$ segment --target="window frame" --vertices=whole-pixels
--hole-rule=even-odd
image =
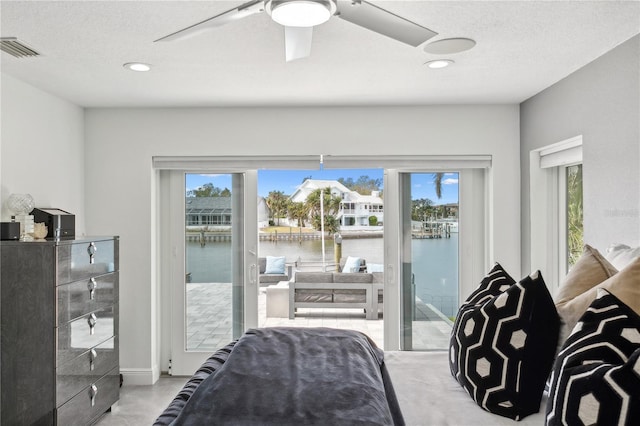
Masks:
[[[529,196],[531,252],[530,259],[532,269],[540,269],[552,295],[555,295],[562,280],[568,271],[567,248],[566,168],[578,164],[583,164],[582,157],[582,149],[583,141],[582,134],[568,139],[530,151],[530,187]]]
[[[559,202],[559,254],[564,255],[560,260],[559,271],[561,277],[564,277],[570,269],[569,262],[569,225],[568,194],[569,190],[567,176],[568,178],[568,168],[576,166],[582,166],[582,161],[558,166],[558,180]],[[583,227],[584,225],[584,217],[583,219]]]
[[[459,216],[460,228],[469,230],[459,245],[459,259],[470,259],[463,265],[459,262],[459,299],[472,292],[476,282],[473,277],[483,276],[491,253],[491,238],[484,238],[491,234],[492,220],[492,208],[486,200],[490,198],[492,155],[408,156],[403,155],[371,156],[293,156],[227,156],[213,157],[191,156],[156,156],[151,159],[154,170],[178,170],[182,172],[194,172],[255,173],[259,169],[304,169],[325,168],[346,169],[379,168],[384,170],[384,188],[400,188],[399,174],[421,172],[457,171],[464,183],[460,185],[460,205],[467,199],[471,202],[464,210],[469,213]],[[401,281],[400,273],[399,202],[399,191],[385,191],[384,214],[384,257],[385,261],[384,284],[384,350],[397,350],[401,348],[400,312],[401,294],[398,285]],[[252,306],[246,310],[245,326],[257,325],[257,301],[255,311]],[[170,259],[171,254],[167,252],[158,256],[160,264]],[[252,276],[255,272],[255,265],[247,264],[246,276]],[[251,198],[252,194],[246,194],[247,208],[251,209],[251,200],[257,199],[257,189],[255,197]],[[250,254],[256,252],[248,248]],[[387,206],[398,206],[391,209]]]

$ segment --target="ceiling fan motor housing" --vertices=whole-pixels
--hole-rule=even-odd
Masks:
[[[285,26],[300,27],[312,27],[326,22],[329,18],[335,14],[337,7],[335,0],[269,0],[265,2],[265,9],[275,22]]]

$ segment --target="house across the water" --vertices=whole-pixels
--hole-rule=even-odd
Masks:
[[[376,226],[382,226],[384,217],[383,200],[380,196],[380,191],[372,191],[371,195],[362,195],[355,191],[349,189],[338,181],[334,180],[322,180],[306,179],[289,198],[294,202],[305,202],[308,196],[313,192],[319,189],[328,189],[333,196],[341,199],[339,210],[336,217],[340,223],[341,230],[355,230],[363,227]],[[374,216],[376,219],[369,219]]]

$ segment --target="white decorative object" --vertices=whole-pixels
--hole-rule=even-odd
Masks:
[[[11,194],[7,200],[7,206],[8,210],[14,213],[13,219],[20,223],[21,232],[20,237],[20,241],[33,241],[34,223],[34,216],[28,214],[34,209],[34,202],[33,197],[29,194]]]
[[[16,215],[27,215],[33,210],[34,206],[34,202],[33,197],[29,194],[11,194],[7,200],[7,208]]]
[[[34,228],[33,236],[37,239],[43,239],[47,236],[48,230],[47,226],[43,223],[35,223]]]
[[[12,217],[14,217],[15,221],[20,223],[21,234],[20,235],[20,241],[33,241],[34,239],[33,235],[34,231],[34,215],[16,215]]]

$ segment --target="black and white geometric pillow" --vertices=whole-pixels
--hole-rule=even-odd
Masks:
[[[579,321],[557,357],[552,374],[550,393],[547,403],[546,418],[547,425],[637,425],[640,421],[640,316],[608,291],[599,288],[597,297]]]
[[[452,374],[479,406],[490,412],[516,420],[520,420],[528,415],[538,412],[546,380],[552,367],[557,343],[559,320],[554,303],[539,272],[516,283],[500,265],[496,265],[461,307],[453,327],[449,350],[449,361]]]
[[[478,287],[465,301],[462,306],[469,305],[478,305],[494,297],[507,290],[511,285],[515,284],[515,280],[509,275],[499,263],[496,263],[487,275],[483,279]]]

